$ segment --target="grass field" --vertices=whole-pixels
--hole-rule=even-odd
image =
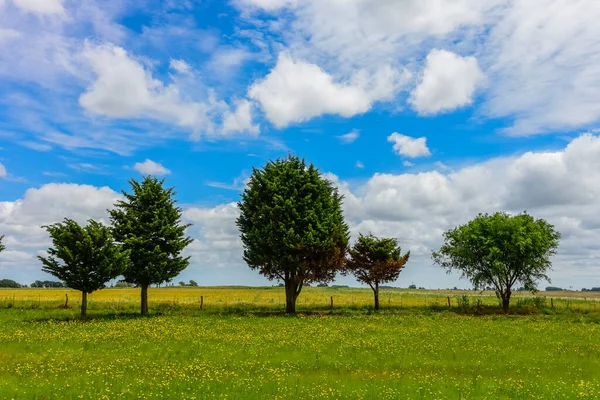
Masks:
[[[388,290],[382,297],[382,313],[368,312],[371,299],[369,290],[312,288],[302,293],[298,308],[315,311],[288,317],[275,312],[283,307],[282,289],[163,288],[150,290],[150,316],[142,318],[133,314],[138,308],[137,289],[108,289],[92,295],[89,322],[77,322],[77,292],[70,292],[70,309],[62,309],[65,290],[0,290],[0,399],[76,399],[159,398],[180,399],[245,398],[288,399],[344,398],[353,399],[553,399],[600,398],[600,309],[594,310],[595,299],[556,299],[554,311],[546,302],[521,301],[510,316],[494,314],[498,304],[494,296],[473,297],[469,304],[483,303],[481,315],[471,305],[466,310],[458,306],[458,293]],[[204,310],[199,309],[199,296],[204,296]],[[334,310],[330,310],[330,296],[334,297]],[[453,303],[447,307],[448,295]]]

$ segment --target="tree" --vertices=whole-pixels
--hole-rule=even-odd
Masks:
[[[4,279],[0,280],[0,288],[19,288],[23,286],[13,280],[7,279]]]
[[[185,287],[186,286],[186,282],[182,281],[180,281],[179,284],[181,287]]]
[[[3,235],[1,236],[0,237],[0,253],[6,249],[4,245],[3,244],[4,235]]]
[[[90,219],[87,226],[83,227],[71,219],[65,218],[63,222],[42,227],[48,231],[52,239],[54,247],[48,249],[48,257],[38,257],[43,264],[42,270],[64,281],[68,287],[82,291],[81,317],[85,319],[87,311],[87,294],[103,288],[107,282],[122,274],[128,264],[128,252],[122,249],[120,245],[115,243],[110,233],[110,229],[99,222]]]
[[[358,239],[354,246],[349,250],[349,258],[346,263],[345,273],[352,273],[356,278],[360,282],[368,284],[374,292],[374,306],[375,310],[379,310],[380,306],[379,301],[379,292],[380,284],[385,283],[392,282],[398,279],[400,273],[409,259],[410,252],[401,256],[401,249],[395,238],[378,238],[372,235],[365,236],[360,234]]]
[[[280,280],[284,282],[286,297],[286,313],[294,313],[297,299],[305,283],[333,281],[336,273],[342,269],[347,249],[349,234],[342,213],[342,197],[332,183],[324,178],[313,164],[307,165],[305,160],[291,155],[286,158],[268,162],[262,170],[254,168],[246,189],[239,204],[240,214],[236,222],[241,234],[241,239],[244,246],[244,259],[251,269],[255,269],[270,280]]]
[[[198,285],[196,281],[192,280],[190,280],[188,285],[192,287],[197,287]]]
[[[506,213],[480,214],[472,221],[444,233],[444,243],[439,251],[432,252],[433,261],[450,272],[454,270],[459,271],[463,278],[469,279],[476,288],[493,286],[502,302],[503,310],[508,313],[513,285],[519,283],[527,290],[536,291],[535,281],[542,279],[549,280],[546,273],[551,267],[550,257],[556,254],[561,234],[555,231],[553,225],[542,219],[535,219],[525,212],[517,215],[510,215]]]
[[[124,274],[125,281],[141,287],[141,314],[148,314],[148,287],[152,284],[159,284],[170,281],[189,265],[189,257],[182,257],[181,252],[192,242],[191,238],[185,236],[185,231],[190,225],[181,223],[182,211],[176,204],[174,188],[163,188],[164,181],[147,175],[140,183],[133,179],[129,181],[133,193],[122,192],[126,199],[116,202],[114,210],[109,210],[113,235],[130,253],[131,264]]]

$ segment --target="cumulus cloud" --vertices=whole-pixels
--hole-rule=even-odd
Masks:
[[[254,83],[248,90],[249,97],[259,102],[267,117],[276,127],[283,128],[290,124],[304,121],[326,114],[332,114],[349,117],[369,111],[375,102],[392,98],[403,82],[404,75],[400,72],[389,67],[381,67],[375,74],[371,75],[362,70],[350,80],[345,82],[337,82],[334,78],[317,65],[292,58],[289,54],[281,53],[278,58],[277,64],[265,78]]]
[[[430,151],[426,144],[426,137],[416,138],[404,135],[394,132],[388,138],[388,142],[394,143],[393,148],[398,155],[402,155],[411,158],[425,157],[431,155]]]
[[[415,110],[420,114],[426,115],[449,111],[472,104],[474,93],[485,77],[479,66],[476,57],[462,57],[449,51],[436,49],[431,51],[427,57],[424,71],[418,84],[412,92],[409,101]]]
[[[237,103],[235,111],[226,111],[223,116],[222,132],[225,134],[238,133],[246,132],[257,135],[260,131],[260,126],[253,123],[252,107],[253,107],[251,102],[247,100],[242,100]]]
[[[338,136],[336,137],[344,144],[349,144],[354,142],[359,138],[360,134],[358,130],[355,129],[350,132],[346,134]]]
[[[153,161],[147,158],[143,163],[136,163],[133,168],[140,173],[144,175],[151,175],[162,176],[170,174],[172,172],[161,164]]]
[[[3,178],[7,176],[7,171],[5,167],[1,162],[0,165],[0,178]]]
[[[89,63],[97,77],[85,93],[81,95],[79,102],[87,111],[113,118],[133,118],[143,116],[168,120],[182,126],[189,127],[208,127],[207,115],[212,105],[185,100],[181,96],[180,89],[176,84],[166,85],[153,78],[140,62],[131,58],[123,48],[111,45],[102,45],[96,46],[88,45],[82,55]]]
[[[217,100],[214,92],[208,90],[207,97],[201,100],[192,100],[189,93],[185,93],[185,84],[177,81],[167,84],[154,78],[141,62],[131,57],[123,48],[112,45],[100,45],[96,46],[88,44],[82,55],[89,63],[96,75],[96,79],[79,99],[80,105],[90,112],[113,118],[143,118],[156,119],[191,129],[195,138],[202,134],[215,135],[229,134],[233,132],[243,132],[258,133],[258,126],[252,124],[250,104],[246,101],[239,102],[236,109],[232,111],[225,102]],[[181,73],[189,72],[189,65],[182,61],[171,60],[171,67]]]

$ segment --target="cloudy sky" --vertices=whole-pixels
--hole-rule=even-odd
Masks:
[[[26,283],[50,277],[43,274],[35,257],[47,248],[50,240],[40,226],[70,217],[82,222],[90,218],[106,220],[106,211],[128,186],[127,179],[149,173],[166,177],[168,185],[175,186],[194,240],[188,251],[193,263],[179,278],[204,284],[266,284],[265,280],[244,265],[235,223],[236,203],[252,168],[292,151],[315,163],[345,194],[345,213],[354,235],[360,232],[396,237],[413,256],[396,285],[434,287],[469,286],[431,265],[430,252],[440,244],[442,232],[483,212],[525,210],[554,224],[564,236],[551,275],[554,285],[577,288],[600,286],[600,45],[600,3],[596,0],[107,0],[0,0],[0,235],[4,233],[7,250],[0,254],[0,276]],[[355,284],[349,277],[338,283]]]

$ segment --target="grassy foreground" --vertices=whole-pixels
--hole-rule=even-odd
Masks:
[[[86,323],[71,319],[77,315],[75,302],[70,309],[59,309],[60,300],[24,300],[0,309],[0,398],[14,399],[141,398],[197,399],[227,398],[308,399],[314,398],[383,399],[565,399],[600,397],[600,318],[594,313],[565,312],[554,315],[466,315],[432,306],[396,307],[378,314],[364,312],[359,304],[343,306],[341,311],[285,316],[273,313],[270,307],[260,305],[209,307],[201,311],[196,303],[169,302],[168,307],[156,299],[164,288],[154,292],[154,314],[146,318],[137,317],[129,310],[137,307],[137,301],[122,301],[118,311],[114,303],[120,290],[105,290],[97,294],[114,300],[103,302],[97,299],[90,311],[94,317]],[[238,296],[270,296],[272,289],[238,289]],[[339,302],[344,295],[359,297],[354,290],[339,289]],[[314,289],[314,296],[324,296],[329,291]]]

